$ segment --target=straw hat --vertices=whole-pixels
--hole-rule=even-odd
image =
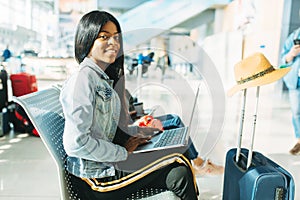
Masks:
[[[244,89],[251,87],[261,86],[267,84],[277,81],[289,72],[291,68],[289,66],[288,68],[276,69],[272,66],[265,56],[261,53],[256,53],[242,60],[235,65],[234,69],[235,77],[237,84],[228,91],[228,96],[231,96],[237,92]]]

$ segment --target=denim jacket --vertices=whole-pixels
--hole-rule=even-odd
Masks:
[[[285,42],[280,57],[281,55],[281,60],[282,64],[292,68],[291,69],[290,72],[286,73],[288,74],[284,76],[283,79],[288,89],[296,89],[299,77],[300,63],[300,55],[297,55],[291,62],[287,63],[286,62],[285,58],[288,53],[293,46],[293,40],[297,38],[300,39],[300,33],[299,35],[300,29],[299,27],[297,30],[290,34]]]
[[[79,177],[92,178],[101,178],[115,175],[114,163],[119,161],[126,160],[128,155],[124,147],[111,143],[115,135],[120,115],[120,100],[116,92],[112,87],[112,82],[106,74],[90,58],[85,58],[79,67],[79,71],[72,75],[63,85],[60,97],[65,117],[65,125],[63,139],[64,148],[68,156],[67,161],[67,170],[71,173]]]

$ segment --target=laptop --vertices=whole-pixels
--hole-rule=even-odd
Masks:
[[[145,144],[143,144],[137,147],[133,152],[134,154],[139,153],[147,152],[165,149],[181,147],[187,146],[188,142],[190,129],[192,122],[197,103],[197,100],[199,95],[200,85],[197,88],[197,90],[192,110],[190,118],[189,125],[184,127],[177,128],[161,131],[163,132],[158,132]]]

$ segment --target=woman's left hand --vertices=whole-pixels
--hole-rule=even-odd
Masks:
[[[161,131],[163,130],[163,126],[161,121],[157,119],[156,119],[152,116],[147,115],[142,117],[134,123],[136,125],[140,127],[150,127],[159,129]]]
[[[142,126],[144,127],[139,126],[138,129],[138,135],[141,135],[145,137],[152,136],[156,134],[157,134],[157,132],[161,131],[161,129],[148,126]]]
[[[161,131],[163,131],[163,126],[161,121],[157,119],[153,119],[152,122],[151,120],[148,126],[149,127],[156,128],[160,130]]]

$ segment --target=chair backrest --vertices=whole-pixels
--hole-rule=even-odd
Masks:
[[[53,87],[26,95],[14,98],[14,101],[20,104],[24,109],[26,113],[38,132],[44,144],[53,158],[57,166],[59,178],[60,187],[61,195],[61,199],[78,199],[76,194],[73,190],[71,181],[67,171],[65,169],[65,161],[67,156],[64,150],[62,139],[63,141],[64,121],[64,117],[62,107],[59,101],[60,89]]]
[[[58,87],[53,87],[47,89],[36,92],[22,96],[14,98],[14,101],[20,104],[24,109],[26,113],[37,130],[44,144],[53,158],[57,166],[58,170],[60,184],[61,194],[61,198],[67,200],[75,200],[79,199],[76,192],[73,189],[72,184],[65,167],[65,163],[67,155],[64,149],[63,144],[63,137],[64,125],[65,121],[63,112],[62,107],[59,100],[60,90]],[[152,199],[158,199],[155,197],[163,197],[163,199],[179,199],[172,192],[164,190],[150,188],[146,188],[130,195],[131,196],[125,199],[141,199],[145,200],[149,198]]]
[[[64,167],[64,162],[67,156],[64,150],[62,140],[63,133],[64,127],[64,118],[62,109],[61,105],[59,101],[59,89],[55,88],[51,88],[23,96],[15,98],[15,101],[22,106],[39,133],[45,145],[56,162],[60,167]]]

